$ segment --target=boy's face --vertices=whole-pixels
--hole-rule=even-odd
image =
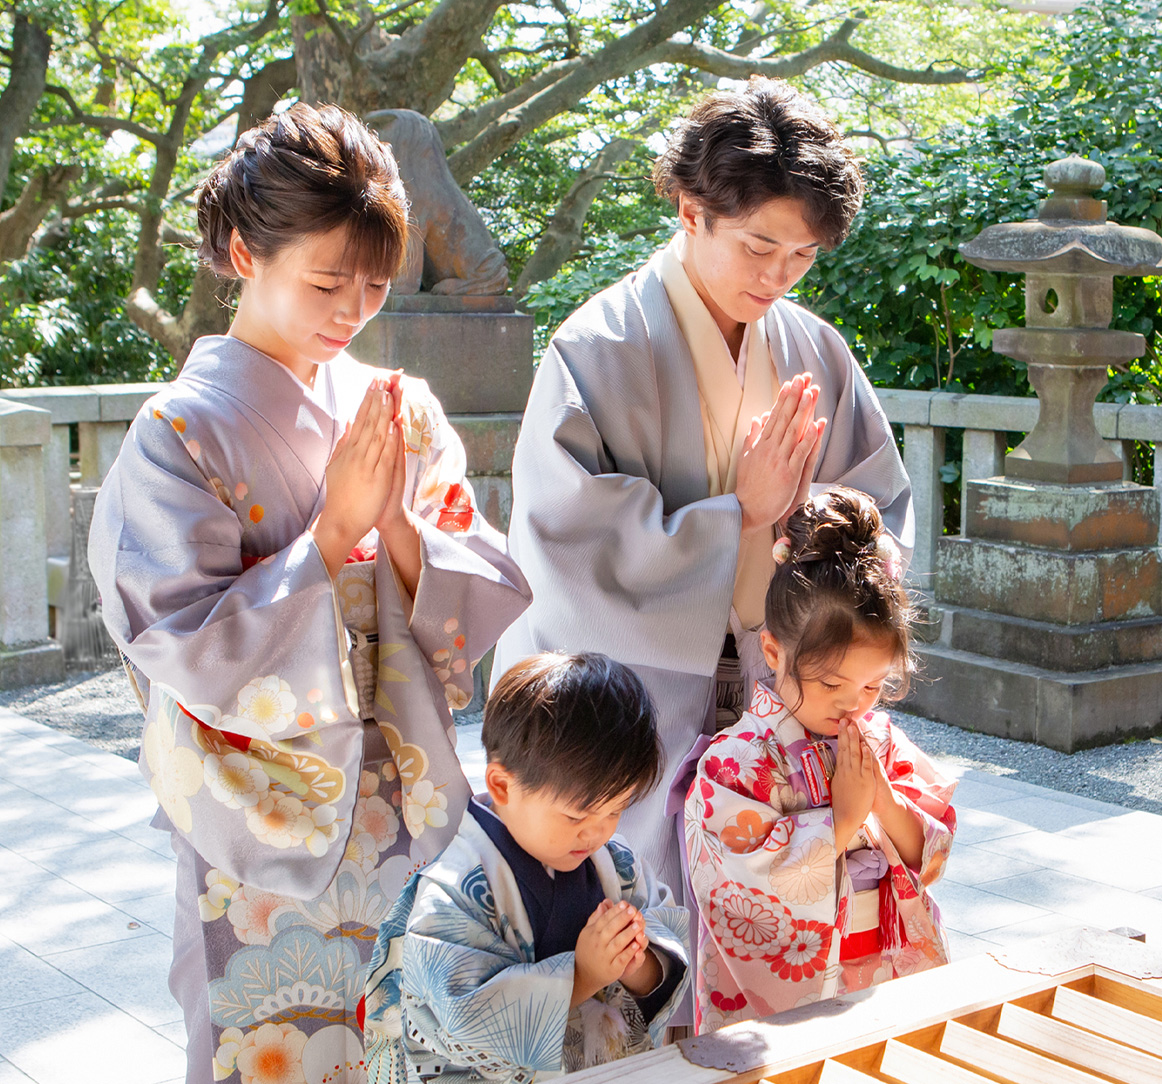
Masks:
[[[520,847],[535,859],[555,870],[565,872],[573,870],[607,842],[615,831],[621,814],[631,803],[633,795],[631,790],[596,806],[581,808],[572,800],[562,798],[544,790],[529,791],[503,765],[493,762],[486,767],[485,780],[496,813]]]
[[[759,320],[773,304],[795,286],[813,264],[821,242],[806,222],[804,203],[792,198],[773,198],[751,213],[735,218],[718,218],[710,229],[700,207],[683,195],[679,200],[679,220],[687,236],[683,265],[694,287],[728,340],[733,328]]]

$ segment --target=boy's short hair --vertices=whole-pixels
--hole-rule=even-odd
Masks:
[[[635,801],[652,790],[661,773],[661,756],[652,701],[641,680],[632,669],[600,653],[565,654],[549,652],[529,657],[508,670],[494,688],[485,707],[482,740],[489,761],[501,764],[528,790],[546,792],[587,809],[632,790]]]
[[[825,248],[833,248],[845,238],[862,201],[863,179],[857,158],[836,127],[813,100],[781,81],[755,76],[743,90],[718,90],[700,100],[671,136],[666,148],[654,165],[653,178],[658,194],[676,205],[681,194],[700,206],[710,230],[718,217],[735,218],[748,215],[772,199],[789,198],[804,202],[807,221]]]

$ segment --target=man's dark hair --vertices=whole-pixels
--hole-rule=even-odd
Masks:
[[[544,791],[584,809],[597,806],[630,790],[635,800],[652,790],[660,775],[661,761],[653,704],[640,678],[630,668],[599,653],[560,654],[544,653],[523,660],[505,673],[492,692],[485,707],[482,740],[489,762],[499,762],[529,791]]]
[[[699,205],[711,230],[717,217],[736,218],[750,214],[773,198],[792,198],[806,205],[806,220],[824,247],[833,248],[844,239],[863,199],[863,178],[854,152],[845,144],[839,131],[817,104],[784,82],[755,76],[743,91],[718,91],[704,97],[680,124],[652,170],[657,193],[676,205],[681,194]]]
[[[234,228],[258,260],[271,261],[284,249],[342,226],[349,230],[346,259],[354,271],[389,282],[403,262],[407,241],[408,202],[392,151],[356,117],[337,106],[314,107],[298,103],[242,134],[232,152],[216,166],[198,193],[199,257],[218,275],[232,278],[235,274],[228,250]]]

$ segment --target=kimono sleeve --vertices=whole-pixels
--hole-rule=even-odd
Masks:
[[[881,747],[880,756],[893,789],[904,798],[923,822],[924,842],[919,870],[907,872],[917,881],[916,887],[932,885],[942,876],[949,854],[956,828],[955,811],[950,802],[957,783],[938,769],[929,759],[904,733],[889,722],[885,713],[877,713],[873,723],[887,737]]]
[[[410,632],[442,686],[450,708],[465,708],[473,693],[472,670],[512,621],[526,609],[532,596],[526,580],[509,553],[507,539],[483,518],[468,478],[464,446],[424,381],[408,379],[402,414],[407,451],[416,458],[411,509],[421,522],[421,573],[410,615]]]
[[[135,422],[96,503],[88,551],[107,626],[119,648],[151,681],[141,764],[165,814],[205,859],[237,880],[304,899],[318,894],[330,881],[343,853],[356,795],[364,742],[344,635],[330,577],[311,535],[303,531],[278,551],[244,569],[240,522],[196,465],[186,442],[160,412],[146,409]]]
[[[574,974],[572,953],[561,953],[539,962],[526,962],[515,948],[499,936],[481,907],[446,885],[425,879],[417,894],[402,949],[401,1002],[406,1025],[404,1040],[412,1062],[430,1060],[469,1067],[483,1076],[530,1082],[534,1073],[561,1070]]]
[[[528,615],[530,643],[513,645],[515,658],[544,647],[600,651],[629,664],[702,675],[711,674],[719,656],[733,589],[741,523],[741,508],[733,494],[698,499],[669,509],[645,462],[617,462],[609,446],[639,444],[643,454],[663,441],[650,404],[650,390],[633,384],[634,356],[626,344],[590,336],[585,343],[551,343],[539,367],[514,455],[514,506],[510,532],[514,553],[538,594]],[[597,419],[620,410],[624,416],[619,424],[634,432],[635,439],[603,432]],[[601,409],[588,402],[574,370],[589,369],[589,394],[602,396]],[[701,444],[700,431],[690,435]]]

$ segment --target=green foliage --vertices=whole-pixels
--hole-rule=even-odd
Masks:
[[[119,215],[90,216],[73,223],[67,235],[50,247],[39,247],[9,267],[4,290],[0,295],[0,341],[6,345],[0,356],[0,387],[110,383],[171,379],[177,371],[171,356],[127,317],[122,300],[130,282],[133,252],[131,230]],[[172,304],[188,292],[192,259],[172,258],[165,286]]]
[[[1108,0],[1099,7],[1077,10],[1053,51],[1050,78],[1041,78],[1047,57],[1035,57],[1015,109],[953,128],[909,151],[880,156],[867,163],[868,196],[850,237],[836,252],[822,256],[814,273],[801,286],[802,301],[838,325],[874,382],[890,386],[1031,395],[1023,365],[991,352],[993,330],[1024,323],[1024,285],[1021,275],[991,273],[968,265],[957,249],[990,224],[1033,217],[1045,192],[1041,174],[1048,162],[1074,153],[1103,164],[1108,180],[1099,195],[1108,201],[1110,220],[1156,230],[1162,225],[1162,104],[1156,73],[1162,69],[1162,41],[1156,28],[1162,5],[1134,0]],[[1158,351],[1162,320],[1157,279],[1115,278],[1114,327],[1141,332],[1148,340],[1148,356],[1112,376],[1102,398],[1123,402],[1156,402],[1162,390]]]

